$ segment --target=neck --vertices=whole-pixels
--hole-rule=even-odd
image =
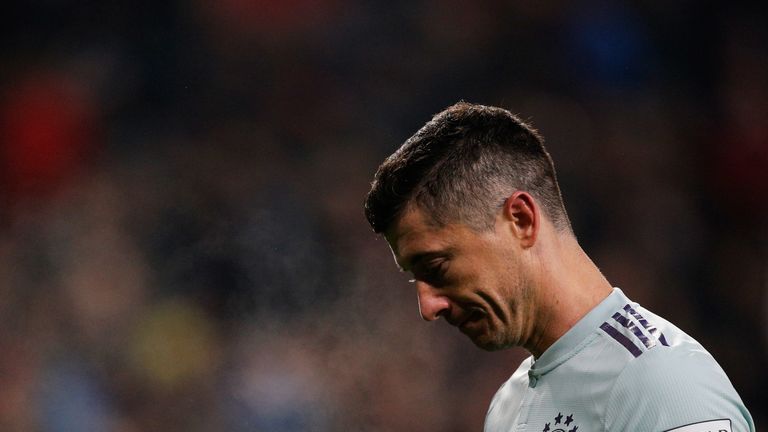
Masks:
[[[530,336],[524,346],[537,358],[591,310],[612,292],[612,286],[578,244],[574,236],[552,232],[551,235],[541,237],[540,248],[536,254],[534,284],[537,288],[537,299],[531,325]]]

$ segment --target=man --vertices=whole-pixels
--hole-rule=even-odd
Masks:
[[[532,354],[495,394],[486,417],[485,431],[585,432],[590,431],[667,431],[690,432],[755,431],[751,417],[723,370],[701,345],[672,324],[628,299],[620,289],[612,287],[577,243],[565,210],[552,161],[537,132],[506,110],[461,102],[438,114],[380,165],[365,203],[366,215],[375,232],[384,234],[402,271],[412,272],[422,318],[432,321],[442,317],[469,337],[478,346],[489,351],[521,345]]]

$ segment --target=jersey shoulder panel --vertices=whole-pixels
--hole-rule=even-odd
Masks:
[[[665,431],[689,425],[727,419],[731,422],[733,432],[754,432],[752,419],[725,373],[715,360],[701,345],[668,322],[655,317],[662,324],[663,332],[669,336],[669,343],[645,350],[627,362],[621,373],[617,377],[608,398],[605,415],[606,430],[644,430]]]

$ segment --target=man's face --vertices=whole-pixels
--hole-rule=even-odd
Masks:
[[[530,282],[518,243],[503,221],[497,221],[494,229],[481,232],[462,224],[449,224],[439,227],[423,212],[411,206],[385,235],[400,268],[413,274],[413,282],[416,287],[421,315],[426,320],[434,320],[442,317],[465,334],[478,346],[487,350],[493,350],[520,345],[533,308]]]

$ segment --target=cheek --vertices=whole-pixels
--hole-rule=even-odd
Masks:
[[[506,260],[498,262],[494,274],[493,286],[497,287],[497,291],[506,299],[514,300],[518,294],[520,282],[520,275],[519,268],[515,265],[516,263]]]
[[[516,264],[518,263],[511,259],[500,264],[499,270],[496,274],[496,278],[491,282],[494,285],[487,285],[494,287],[493,298],[496,305],[497,309],[494,313],[500,315],[500,319],[504,322],[510,324],[519,320],[520,316],[526,305],[530,302],[531,294],[525,272]]]
[[[503,263],[506,282],[507,286],[509,286],[510,294],[519,297],[524,295],[525,286],[527,285],[528,275],[527,269],[521,260],[520,257],[515,254],[509,253],[505,258]]]

